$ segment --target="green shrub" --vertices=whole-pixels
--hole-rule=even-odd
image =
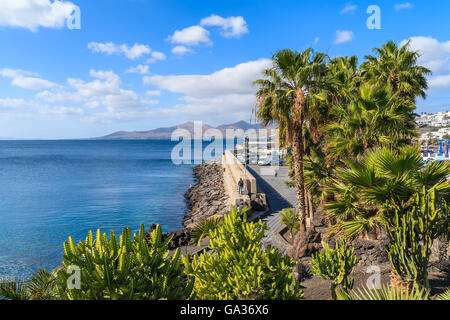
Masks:
[[[181,263],[179,250],[176,251],[173,257],[169,257],[168,244],[172,238],[168,238],[162,243],[162,234],[160,225],[154,230],[148,243],[145,238],[144,226],[142,224],[139,233],[132,237],[130,228],[125,228],[118,242],[113,231],[111,231],[109,240],[106,234],[98,230],[95,241],[90,230],[85,241],[81,241],[76,246],[71,236],[64,244],[64,259],[63,263],[64,270],[58,271],[57,291],[60,298],[74,300],[99,300],[106,299],[119,300],[154,300],[163,299],[184,300],[190,298],[193,284],[188,282],[183,272],[184,267]],[[71,289],[68,285],[71,275],[66,272],[72,265],[79,268],[81,277],[80,282],[80,288]]]
[[[313,275],[319,275],[325,280],[331,281],[331,289],[332,299],[337,300],[336,289],[340,284],[345,293],[349,291],[353,288],[354,280],[350,278],[350,274],[352,273],[357,262],[357,260],[354,254],[354,249],[349,248],[345,240],[340,240],[340,244],[336,242],[335,249],[331,249],[327,243],[323,243],[324,251],[319,253],[313,254],[311,264]]]
[[[271,249],[263,250],[261,242],[268,227],[260,221],[256,223],[247,222],[246,212],[240,213],[233,207],[230,213],[224,216],[224,220],[216,229],[210,232],[210,252],[203,253],[199,256],[195,255],[192,260],[184,256],[182,260],[186,267],[186,272],[188,276],[194,279],[194,291],[198,299],[221,300],[260,299],[264,300],[277,299],[301,299],[304,293],[299,290],[299,284],[293,276],[293,261],[288,257],[283,257],[277,250]]]
[[[293,239],[294,235],[298,232],[300,227],[300,223],[298,215],[295,209],[293,208],[287,208],[280,211],[281,220],[283,224],[287,227],[290,233],[291,239]]]

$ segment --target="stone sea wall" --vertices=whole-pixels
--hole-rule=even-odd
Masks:
[[[183,228],[174,232],[170,232],[163,235],[163,240],[173,235],[173,237],[169,245],[169,249],[173,249],[192,246],[191,232],[196,223],[203,219],[215,216],[220,216],[226,214],[229,209],[228,205],[229,201],[228,197],[225,193],[223,185],[223,174],[220,160],[199,164],[193,169],[196,182],[185,194],[186,203],[189,211],[184,217],[183,222]],[[149,239],[150,235],[154,230],[156,226],[152,225],[146,234],[146,238]]]
[[[229,211],[229,198],[225,191],[223,184],[223,171],[220,160],[200,164],[194,168],[194,173],[196,180],[196,184],[186,192],[185,196],[188,207],[190,211],[184,218],[184,222],[183,223],[185,227],[193,227],[198,221],[215,216],[222,216]]]

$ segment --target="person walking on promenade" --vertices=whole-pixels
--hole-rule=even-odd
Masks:
[[[239,191],[239,195],[243,194],[242,193],[242,189],[243,190],[244,183],[241,177],[238,183]]]

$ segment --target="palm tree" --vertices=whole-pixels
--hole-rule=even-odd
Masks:
[[[352,97],[358,93],[363,80],[358,67],[358,58],[354,55],[349,57],[337,57],[330,60],[327,65],[327,69],[328,80],[330,84],[329,97],[329,104],[334,105],[343,104],[349,101]]]
[[[416,65],[419,57],[419,52],[409,50],[410,41],[399,48],[395,41],[389,41],[380,48],[373,49],[377,56],[365,56],[367,61],[362,64],[361,69],[365,80],[370,82],[379,86],[389,85],[393,89],[394,93],[404,100],[410,101],[414,101],[418,95],[425,99],[428,86],[426,76],[431,74],[430,70],[424,67]]]
[[[379,228],[396,212],[405,212],[411,209],[411,200],[418,192],[427,193],[431,190],[436,190],[436,198],[440,207],[450,204],[450,181],[446,180],[446,176],[450,174],[450,164],[446,162],[441,163],[435,162],[428,165],[424,164],[418,148],[409,146],[397,151],[387,147],[367,153],[362,161],[354,160],[345,161],[346,167],[338,169],[332,186],[327,189],[336,195],[337,200],[333,203],[326,204],[326,208],[331,217],[339,221],[332,229],[350,237],[355,237],[366,231],[370,231]]]
[[[39,269],[26,281],[17,280],[5,281],[0,281],[0,300],[49,300],[56,299],[55,290],[56,278],[57,280],[56,274],[57,270],[50,273],[44,269]]]
[[[338,159],[353,158],[355,157],[360,158],[368,151],[386,145],[398,147],[411,143],[411,138],[417,136],[415,129],[414,114],[415,104],[411,102],[401,101],[396,98],[391,89],[383,87],[379,88],[365,84],[361,88],[358,95],[352,95],[347,103],[334,105],[330,112],[335,121],[327,126],[326,129],[329,134],[327,142],[326,148],[331,158]]]
[[[256,94],[257,98],[257,106],[256,115],[264,125],[278,123],[281,138],[286,144],[291,145],[294,159],[295,181],[301,232],[306,230],[306,212],[305,193],[304,170],[303,159],[305,151],[304,127],[305,122],[315,105],[320,91],[325,86],[326,63],[325,65],[326,55],[321,53],[316,53],[310,48],[302,52],[295,52],[289,49],[281,50],[274,54],[272,68],[265,70],[263,74],[265,78],[257,80],[254,84],[259,87]]]
[[[446,162],[441,163],[435,162],[428,165],[424,164],[418,147],[411,146],[398,150],[383,148],[367,153],[362,161],[351,160],[344,162],[348,167],[337,170],[334,185],[328,189],[335,194],[337,199],[334,203],[329,203],[325,206],[331,217],[339,222],[331,228],[332,233],[340,233],[352,238],[366,232],[382,229],[387,233],[390,243],[388,250],[389,259],[391,263],[391,285],[409,289],[413,285],[429,287],[427,270],[432,246],[435,239],[444,234],[448,234],[450,219],[449,211],[450,197],[450,181],[446,179],[450,172],[450,163]]]
[[[338,159],[329,156],[325,149],[330,133],[326,129],[328,125],[340,121],[331,111],[335,105],[341,105],[348,104],[354,96],[358,94],[362,79],[358,67],[358,59],[355,55],[348,57],[337,57],[328,61],[327,66],[327,88],[325,95],[327,98],[325,102],[319,101],[319,107],[314,109],[315,112],[311,113],[310,118],[306,127],[307,131],[306,137],[309,148],[306,150],[305,165],[305,185],[308,192],[308,199],[312,201],[313,196],[317,196],[323,201],[327,196],[325,189],[328,185],[334,170],[339,164]]]

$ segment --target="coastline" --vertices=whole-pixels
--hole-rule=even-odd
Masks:
[[[223,185],[223,173],[220,159],[214,160],[197,165],[192,169],[195,180],[193,185],[185,192],[184,196],[187,209],[188,212],[183,216],[183,228],[172,232],[168,232],[163,235],[163,240],[173,235],[173,237],[169,244],[169,249],[173,250],[179,248],[187,248],[193,246],[191,235],[192,230],[199,221],[215,216],[224,216],[229,210],[228,204],[229,200]],[[156,225],[152,224],[146,236],[149,237],[152,231],[155,229]]]
[[[194,168],[195,184],[185,194],[186,203],[189,209],[189,213],[184,216],[183,221],[183,225],[187,228],[191,228],[201,220],[215,216],[223,216],[229,209],[227,204],[229,200],[228,196],[226,194],[223,183],[223,174],[221,160],[214,160],[195,166]]]

